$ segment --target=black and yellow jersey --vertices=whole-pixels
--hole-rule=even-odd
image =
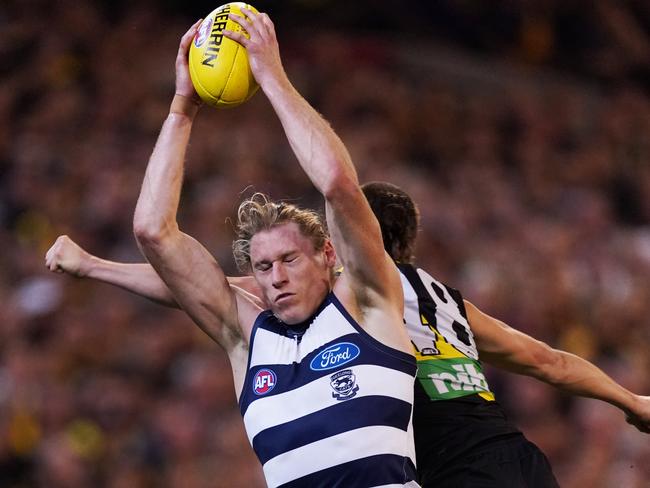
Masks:
[[[414,347],[418,366],[418,380],[431,400],[447,400],[476,394],[488,401],[493,401],[494,397],[483,373],[472,331],[468,322],[462,296],[458,291],[439,282],[421,269],[399,264],[404,292],[404,320]]]
[[[438,477],[478,449],[498,440],[522,434],[508,420],[502,408],[495,400],[484,375],[477,348],[460,292],[436,280],[423,270],[408,264],[398,264],[404,293],[404,321],[413,345],[418,365],[417,379],[415,383],[414,426],[417,466],[423,485],[427,485],[427,477]]]

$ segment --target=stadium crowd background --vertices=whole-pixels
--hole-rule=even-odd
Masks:
[[[258,2],[275,20],[287,72],[300,91],[333,125],[350,150],[363,182],[382,178],[404,186],[420,204],[422,223],[417,262],[489,313],[542,340],[592,360],[629,389],[650,394],[650,87],[648,78],[650,7],[644,0],[589,2],[440,1],[434,3],[305,1]],[[147,160],[172,96],[174,58],[180,36],[193,21],[217,6],[206,2],[134,2],[10,1],[0,4],[0,320],[0,487],[263,487],[259,466],[245,437],[225,356],[181,312],[164,309],[110,286],[47,273],[42,256],[58,234],[67,233],[89,251],[114,260],[141,262],[131,231],[133,211]],[[268,102],[260,93],[247,105],[221,113],[205,107],[197,118],[190,148],[180,219],[183,229],[203,242],[232,274],[231,227],[227,222],[247,186],[309,206],[321,203],[296,163]],[[546,452],[563,487],[647,487],[650,476],[650,439],[625,423],[621,412],[600,402],[570,398],[532,380],[488,369],[488,380],[514,421]]]

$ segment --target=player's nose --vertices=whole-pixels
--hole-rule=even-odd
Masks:
[[[277,288],[282,286],[288,282],[288,276],[284,267],[281,262],[274,262],[272,269],[272,280],[273,286]]]

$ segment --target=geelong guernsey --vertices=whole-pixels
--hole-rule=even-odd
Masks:
[[[262,312],[256,319],[251,336],[248,368],[239,402],[248,437],[261,463],[269,487],[387,487],[416,486],[415,460],[412,427],[413,386],[416,367],[414,357],[380,343],[365,332],[343,307],[334,294],[330,293],[313,316],[303,324],[288,326],[279,320],[269,311]]]

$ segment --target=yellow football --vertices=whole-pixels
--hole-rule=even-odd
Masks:
[[[256,9],[249,4],[241,2],[232,2],[223,5],[211,12],[201,23],[190,48],[189,55],[189,71],[194,88],[205,103],[218,108],[234,107],[243,103],[252,97],[258,88],[250,68],[246,49],[238,43],[222,35],[224,30],[242,32],[247,36],[240,25],[227,17],[231,13],[243,16],[241,10],[242,6],[256,13]]]

